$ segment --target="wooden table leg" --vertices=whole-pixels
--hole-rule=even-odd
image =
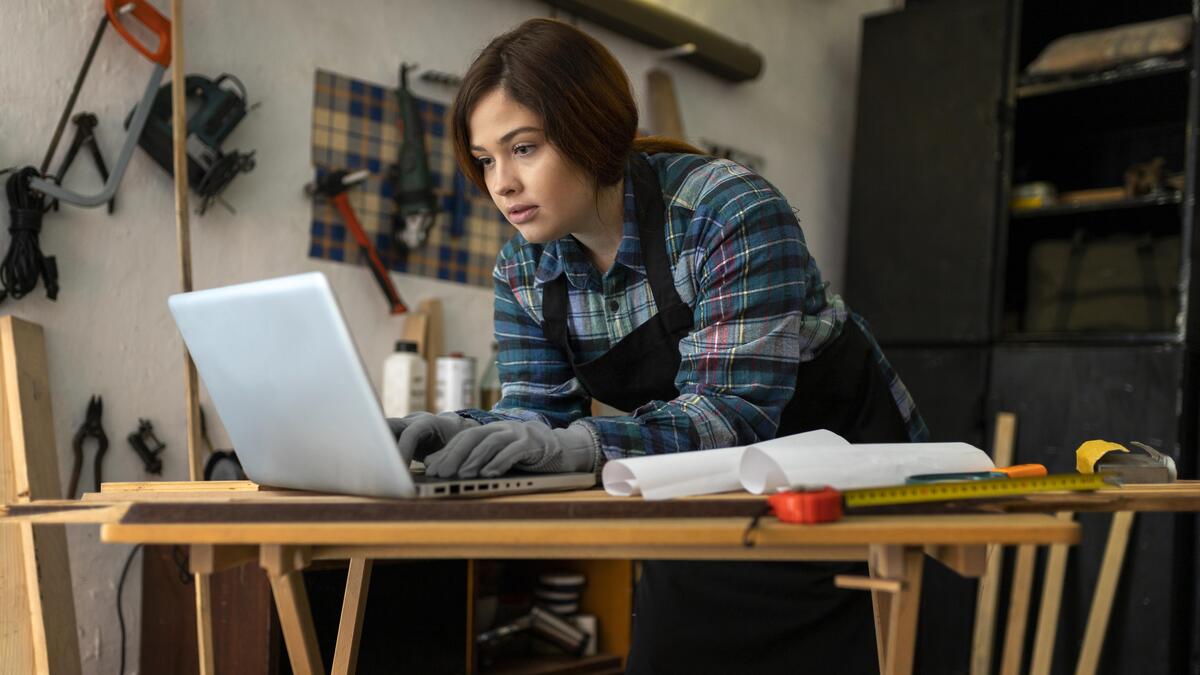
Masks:
[[[1123,511],[1114,513],[1107,543],[1093,597],[1075,675],[1094,675],[1097,669],[1114,597],[1118,583],[1135,512]]]
[[[1023,653],[1037,547],[1031,544],[1019,545],[1015,564],[1010,597],[1008,618],[1005,630],[1004,643],[1000,671],[1001,675],[1020,675],[1023,658]]]
[[[876,621],[877,648],[879,653],[880,671],[883,675],[912,675],[924,558],[923,547],[888,546],[872,546],[870,550],[869,565],[872,577],[900,582],[899,592],[889,592],[885,590],[872,590],[872,597]]]
[[[1068,552],[1068,544],[1051,545],[1044,575],[1043,590],[1029,675],[1049,675],[1051,667],[1057,624],[1059,618]],[[1074,514],[1069,512],[1061,512],[1056,516],[1065,520],[1073,520]]]
[[[274,545],[261,546],[260,563],[266,572],[270,582],[284,638],[293,672],[297,675],[323,675],[325,671],[316,637],[314,625],[302,574],[310,559],[310,550],[306,547]]]
[[[373,564],[373,560],[362,557],[355,557],[350,560],[332,669],[332,675],[349,675],[355,673],[363,619]]]

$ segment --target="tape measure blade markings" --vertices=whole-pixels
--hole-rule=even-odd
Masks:
[[[1053,491],[1085,491],[1101,489],[1110,483],[1104,474],[1061,474],[1027,478],[1008,478],[910,485],[852,490],[843,492],[845,507],[850,508],[974,499],[998,498]]]

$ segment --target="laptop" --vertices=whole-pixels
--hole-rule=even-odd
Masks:
[[[469,496],[588,488],[595,484],[594,474],[512,474],[494,478],[462,479],[429,478],[405,465],[330,285],[322,273],[314,272],[170,296],[169,308],[248,477],[258,484],[315,491],[393,498]]]

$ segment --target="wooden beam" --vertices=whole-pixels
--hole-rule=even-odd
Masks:
[[[970,666],[970,675],[990,675],[991,669],[1000,579],[1003,567],[1003,546],[989,545],[987,551],[986,568],[978,587]],[[1013,462],[1016,422],[1015,414],[1001,411],[997,415],[993,441],[993,460],[996,466],[1010,466]]]
[[[1030,669],[1030,675],[1049,675],[1052,664],[1053,651],[1064,583],[1068,553],[1068,545],[1057,544],[1051,546],[1045,570],[1041,600]],[[1056,517],[1071,522],[1075,514],[1068,512],[1061,512]]]
[[[0,528],[0,665],[7,672],[75,675],[81,671],[68,549],[63,525],[22,523]],[[0,318],[0,456],[0,502],[22,504],[41,499],[61,499],[62,491],[59,480],[44,335],[40,326],[7,315]]]
[[[1030,600],[1032,580],[1036,558],[1037,547],[1031,544],[1019,545],[1013,576],[1010,596],[1008,620],[1006,625],[1004,646],[1000,671],[1001,675],[1018,675],[1022,670],[1023,652]]]
[[[1096,672],[1116,590],[1119,583],[1120,574],[1134,517],[1134,512],[1125,511],[1114,514],[1093,597],[1075,675],[1092,675]]]

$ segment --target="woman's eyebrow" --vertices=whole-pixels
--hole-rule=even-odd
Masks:
[[[502,136],[498,141],[498,145],[503,145],[510,141],[514,137],[520,133],[529,131],[538,132],[543,131],[539,128],[530,126],[524,126],[513,129]],[[474,151],[486,151],[486,149],[480,146],[474,145],[470,149]]]

